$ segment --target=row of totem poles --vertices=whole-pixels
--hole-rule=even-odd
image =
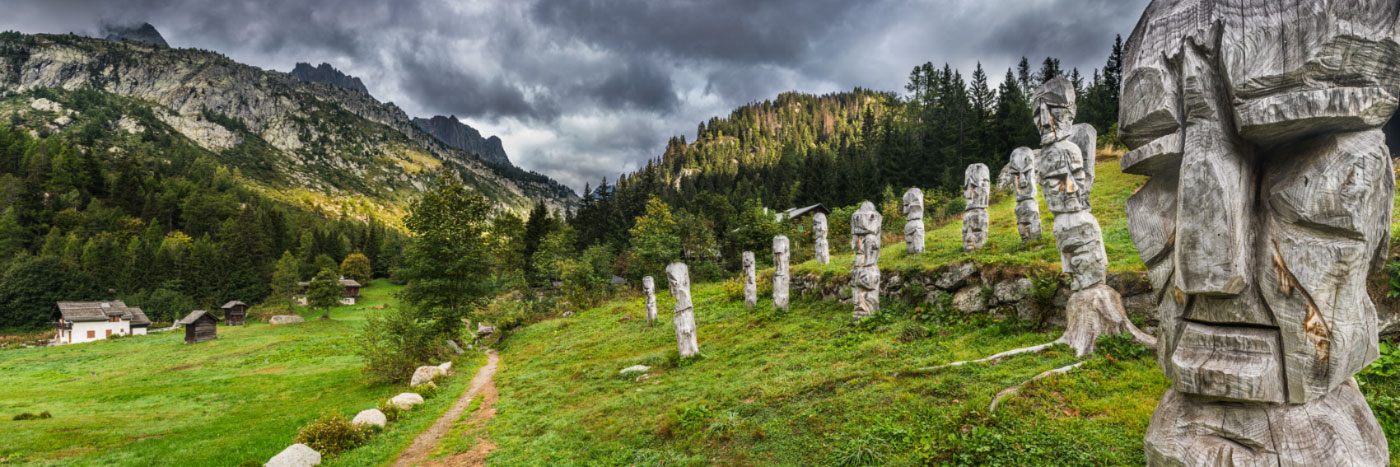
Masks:
[[[1066,306],[1066,332],[1059,340],[1081,356],[1092,351],[1097,336],[1126,333],[1157,350],[1160,367],[1173,382],[1154,412],[1144,440],[1148,465],[1383,466],[1390,462],[1386,438],[1352,376],[1378,357],[1377,311],[1366,289],[1367,274],[1383,264],[1388,246],[1395,185],[1393,168],[1383,129],[1400,105],[1400,1],[1299,0],[1282,9],[1262,2],[1211,0],[1153,0],[1124,47],[1119,138],[1130,150],[1120,161],[1123,172],[1151,177],[1125,202],[1131,239],[1147,268],[1160,323],[1158,337],[1145,334],[1129,323],[1117,292],[1104,284],[1107,262],[1100,226],[1090,211],[1096,133],[1090,125],[1074,125],[1074,86],[1063,77],[1047,81],[1033,94],[1034,121],[1041,134],[1041,149],[1016,148],[1005,171],[1015,192],[1018,232],[1026,243],[1041,238],[1037,187],[1053,216],[1053,236],[1073,292]],[[851,216],[854,319],[859,320],[879,310],[880,213],[867,201]],[[986,243],[989,171],[980,163],[966,171],[963,241],[967,251]],[[686,265],[676,262],[665,269],[676,304],[676,332],[682,357],[699,352]],[[922,192],[913,188],[904,195],[905,235],[909,253],[923,252]],[[788,307],[788,238],[774,239],[774,305]],[[756,304],[753,253],[743,253],[745,304]],[[814,215],[818,262],[828,262],[825,215]],[[648,320],[655,320],[654,283],[645,278]]]

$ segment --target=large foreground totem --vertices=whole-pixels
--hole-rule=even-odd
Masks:
[[[971,251],[981,248],[986,242],[988,231],[988,216],[987,209],[989,201],[991,183],[989,170],[985,164],[976,163],[968,166],[965,172],[964,193],[966,203],[962,230],[964,250]]]
[[[773,237],[773,259],[775,267],[774,275],[772,280],[774,309],[785,310],[789,309],[789,299],[790,271],[789,263],[790,259],[790,242],[788,238],[782,235]]]
[[[673,320],[678,344],[678,352],[681,357],[689,357],[698,353],[697,327],[694,316],[694,310],[690,290],[690,283],[687,264],[677,262],[667,265],[666,270],[670,292],[675,301],[674,314]]]
[[[829,251],[828,232],[829,234],[827,216],[820,211],[812,215],[813,221],[814,245],[814,256],[818,264],[828,264],[830,260]]]
[[[1089,201],[1092,178],[1085,165],[1093,161],[1071,137],[1075,110],[1075,91],[1069,79],[1059,77],[1046,82],[1037,89],[1033,99],[1035,123],[1042,136],[1043,146],[1035,161],[1040,188],[1053,217],[1053,233],[1061,259],[1062,271],[1069,277],[1072,293],[1066,306],[1066,331],[1058,341],[1070,345],[1080,357],[1092,352],[1099,336],[1129,333],[1137,342],[1155,346],[1155,340],[1135,327],[1128,319],[1119,293],[1105,284],[1107,259],[1099,224],[1090,211]]]
[[[878,266],[881,243],[880,235],[882,220],[882,215],[877,211],[872,203],[867,201],[862,203],[851,219],[852,245],[855,255],[851,275],[852,290],[854,306],[853,319],[857,321],[878,311],[879,305],[880,272]]]
[[[1393,0],[1294,0],[1282,5],[1270,1],[1154,0],[1125,45],[1119,138],[1133,150],[1121,159],[1122,172],[1152,176],[1127,202],[1131,237],[1149,271],[1161,320],[1159,363],[1173,384],[1159,403],[1147,429],[1145,444],[1148,465],[1387,465],[1387,441],[1351,376],[1377,357],[1377,315],[1365,285],[1368,272],[1382,263],[1388,245],[1394,186],[1392,166],[1381,127],[1395,112],[1400,91],[1400,60],[1396,59],[1400,3]]]
[[[910,188],[903,196],[902,202],[903,212],[907,220],[903,230],[906,242],[906,253],[911,254],[922,254],[925,250],[925,227],[923,221],[924,203],[922,190],[918,188]]]
[[[1016,198],[1015,214],[1017,218],[1018,231],[1023,242],[1026,243],[1040,240],[1043,236],[1038,202],[1036,198],[1038,183],[1036,179],[1035,160],[1034,152],[1030,148],[1020,147],[1012,151],[1007,167],[1007,171],[1012,178],[1011,185]]]

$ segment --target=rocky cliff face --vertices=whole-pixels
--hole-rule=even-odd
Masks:
[[[163,37],[153,26],[148,23],[143,23],[139,25],[104,25],[100,34],[105,40],[112,41],[130,41],[165,47],[170,47]]]
[[[418,118],[413,119],[416,125],[450,146],[475,154],[488,163],[498,165],[513,166],[503,148],[501,141],[498,137],[483,138],[479,131],[461,122],[455,117],[434,116],[430,119]]]
[[[386,197],[405,187],[422,190],[436,173],[433,169],[444,165],[456,169],[465,182],[505,209],[524,211],[538,198],[553,208],[573,207],[579,200],[572,191],[548,178],[514,168],[491,165],[468,152],[448,146],[421,129],[397,105],[381,103],[366,93],[322,83],[308,83],[291,75],[240,64],[214,52],[158,47],[136,42],[112,42],[69,35],[10,35],[0,36],[0,94],[23,92],[37,88],[90,89],[148,101],[162,108],[164,120],[207,149],[219,154],[227,150],[227,136],[198,123],[211,120],[230,130],[245,131],[276,149],[280,157],[273,160],[273,170],[292,182],[333,195],[358,191],[372,197]],[[342,183],[326,183],[327,179],[339,179]]]
[[[309,63],[302,62],[297,64],[290,74],[306,82],[323,83],[347,89],[354,90],[369,94],[368,90],[359,78],[344,74],[327,63],[323,63],[316,67],[312,67]]]

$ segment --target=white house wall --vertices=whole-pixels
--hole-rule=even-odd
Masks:
[[[78,322],[72,323],[71,338],[67,336],[60,334],[59,343],[80,343],[89,342],[106,339],[108,330],[110,330],[112,335],[131,335],[129,321],[110,322],[104,321],[98,321],[96,322]],[[93,331],[93,338],[88,338],[88,331]],[[142,334],[144,334],[144,328],[137,328],[143,330]]]

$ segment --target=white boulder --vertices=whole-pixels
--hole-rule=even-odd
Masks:
[[[652,369],[648,366],[639,364],[629,367],[620,370],[619,374],[624,375],[631,373],[644,373]]]
[[[424,399],[419,394],[413,393],[402,393],[388,400],[388,403],[397,407],[402,410],[411,410],[414,406],[419,405],[424,403]]]
[[[360,412],[353,418],[351,423],[356,426],[365,425],[370,425],[377,426],[382,428],[386,426],[387,422],[387,416],[381,411],[377,409],[369,409]]]
[[[451,371],[453,365],[451,361],[448,361],[438,365],[438,368],[442,370],[444,374],[449,374]]]
[[[412,376],[410,384],[411,387],[415,387],[430,382],[434,376],[445,375],[446,371],[440,367],[436,366],[419,366]]]
[[[288,447],[268,461],[265,465],[267,467],[299,467],[316,466],[321,464],[321,456],[318,452],[306,445],[298,443]]]

